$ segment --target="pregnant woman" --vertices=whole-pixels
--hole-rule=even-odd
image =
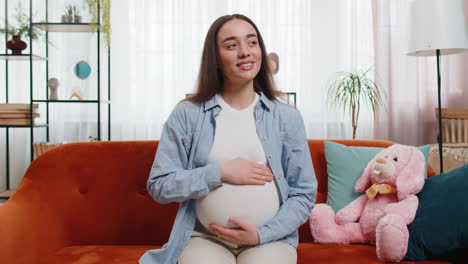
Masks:
[[[165,123],[147,186],[150,194],[159,203],[181,202],[169,240],[161,249],[147,251],[140,259],[140,264],[198,264],[249,264],[290,264],[297,262],[298,229],[307,219],[314,204],[317,185],[301,115],[295,108],[276,100],[279,95],[268,67],[265,45],[256,25],[247,17],[236,14],[219,17],[211,26],[205,40],[196,93],[177,105]]]

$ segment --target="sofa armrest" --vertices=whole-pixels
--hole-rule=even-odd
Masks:
[[[38,188],[34,186],[34,183],[26,179],[21,185],[17,192],[4,204],[0,206],[0,263],[36,263],[45,254],[53,252],[65,246],[63,222],[57,212],[49,207],[47,201],[37,199]]]

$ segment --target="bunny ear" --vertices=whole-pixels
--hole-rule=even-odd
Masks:
[[[422,189],[424,184],[425,166],[425,160],[424,156],[421,151],[415,148],[416,147],[411,147],[411,156],[409,161],[407,165],[401,171],[396,180],[396,185],[398,193],[398,199],[400,200],[404,199],[410,195],[418,193]]]
[[[365,192],[366,189],[370,187],[371,183],[370,182],[370,176],[372,172],[376,158],[374,157],[367,165],[362,175],[358,180],[355,185],[354,188],[356,192],[361,193]]]

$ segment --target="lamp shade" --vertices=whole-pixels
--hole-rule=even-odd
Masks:
[[[439,49],[441,55],[447,55],[462,52],[468,50],[468,35],[464,13],[464,0],[414,0],[411,7],[411,15],[410,20],[411,22],[408,55],[415,56],[432,56],[436,55],[436,50]]]

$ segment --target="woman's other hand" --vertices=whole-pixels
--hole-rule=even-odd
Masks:
[[[210,231],[214,233],[218,237],[225,240],[238,244],[245,245],[259,245],[259,238],[258,233],[256,227],[248,223],[236,218],[232,217],[228,220],[232,223],[238,226],[238,228],[228,228],[213,224],[209,226]]]
[[[221,181],[235,185],[263,185],[267,182],[271,182],[273,180],[273,176],[272,171],[268,167],[254,162],[243,158],[237,158],[224,162],[221,166]]]

